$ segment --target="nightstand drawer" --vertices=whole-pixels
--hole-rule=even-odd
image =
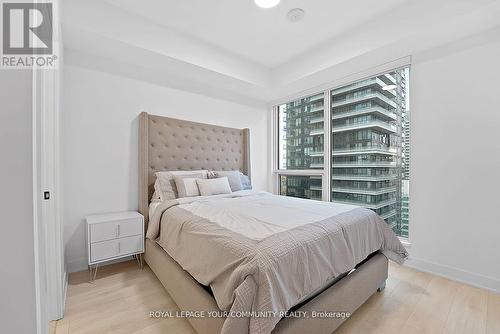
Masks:
[[[90,262],[100,261],[129,254],[141,252],[143,251],[143,239],[142,235],[136,235],[138,236],[127,237],[95,243],[91,244],[90,255]]]
[[[110,222],[95,224],[91,225],[90,233],[91,235],[90,242],[93,243],[125,237],[138,235],[142,234],[142,228],[143,224],[141,220],[134,219],[136,220],[127,220]]]
[[[134,236],[138,235],[143,234],[143,223],[141,219],[141,221],[135,220],[131,221],[122,221],[117,223],[118,225],[118,235],[121,239],[121,237]]]

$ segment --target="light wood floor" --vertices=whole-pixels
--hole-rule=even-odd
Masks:
[[[391,264],[386,289],[381,293],[376,293],[337,330],[334,334],[369,333],[379,334],[404,333],[500,334],[500,295],[435,276]],[[138,269],[135,262],[131,261],[107,266],[100,269],[97,279],[94,283],[88,283],[88,272],[75,273],[70,275],[64,319],[51,324],[51,332],[58,334],[103,333],[171,333],[180,334],[195,333],[186,319],[154,319],[149,317],[149,312],[154,310],[169,311],[177,311],[177,307],[150,269],[146,265],[142,271]]]

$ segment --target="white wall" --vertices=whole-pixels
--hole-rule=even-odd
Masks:
[[[64,68],[63,147],[63,158],[65,203],[64,224],[67,263],[69,271],[86,269],[86,255],[84,218],[87,214],[125,210],[136,210],[138,206],[138,133],[138,114],[143,111],[154,114],[238,128],[250,127],[251,136],[252,180],[255,188],[265,190],[268,183],[268,114],[265,109],[258,109],[204,96],[168,88],[111,74],[100,72],[66,64]]]
[[[500,85],[500,41],[497,35],[485,34],[442,47],[413,57],[411,72],[411,146],[410,214],[411,266],[500,291],[500,219],[498,215],[500,180],[498,174],[500,170]]]
[[[0,252],[1,256],[0,275],[1,290],[0,305],[0,321],[3,333],[10,333],[31,334],[36,333],[36,311],[34,241],[33,206],[33,170],[32,129],[32,72],[17,70],[0,70],[0,153],[2,157],[0,165],[0,184],[3,190],[0,194],[0,211],[2,215],[2,230],[0,234]]]

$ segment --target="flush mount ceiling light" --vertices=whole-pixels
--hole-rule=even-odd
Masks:
[[[260,7],[263,8],[271,8],[277,6],[280,2],[280,0],[254,0],[255,4]]]
[[[397,88],[397,86],[393,84],[389,85],[387,85],[381,88],[384,90],[388,91],[393,90]]]

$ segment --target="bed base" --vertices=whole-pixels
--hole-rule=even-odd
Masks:
[[[327,311],[347,312],[352,313],[364,303],[374,292],[383,290],[388,274],[388,260],[383,254],[376,254],[360,266],[357,270],[343,278],[306,303],[299,307],[296,311],[312,312]],[[182,311],[195,311],[216,312],[220,311],[213,297],[157,244],[153,241],[146,239],[145,260],[170,295]],[[296,334],[303,333],[330,334],[340,326],[347,318],[294,318],[290,317],[281,320],[273,330],[272,334]],[[225,318],[187,318],[198,333],[209,334],[220,334]]]

